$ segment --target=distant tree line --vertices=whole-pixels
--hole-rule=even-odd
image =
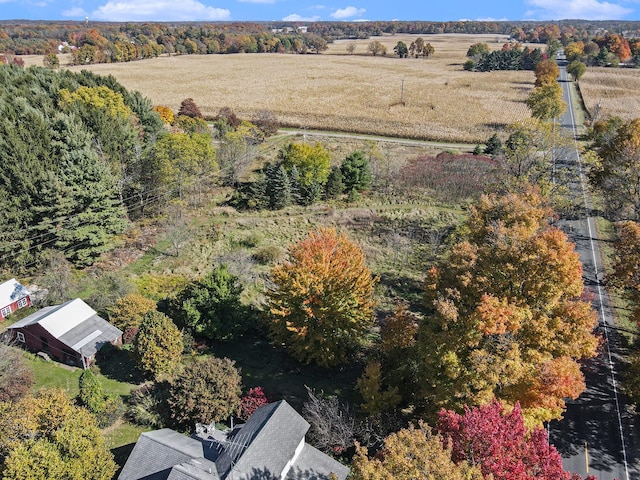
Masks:
[[[89,26],[74,22],[62,23],[49,23],[34,25],[0,25],[0,52],[22,55],[34,54],[73,53],[74,64],[122,62],[155,57],[161,54],[277,53],[317,53],[327,48],[326,40],[316,34],[303,32],[293,28],[274,32],[264,24],[243,23],[235,24],[183,24],[179,25],[157,24],[141,24],[93,23]]]
[[[605,32],[636,36],[640,28],[640,22],[608,21],[582,21],[577,20],[543,24],[532,22],[432,22],[422,21],[402,22],[392,21],[370,22],[271,22],[167,23],[147,23],[57,22],[0,21],[0,53],[15,55],[56,54],[61,46],[63,52],[74,52],[74,63],[79,64],[128,61],[152,57],[163,54],[285,53],[318,53],[327,48],[327,43],[339,39],[363,39],[384,34],[428,34],[451,33],[508,35],[518,42],[547,44],[552,41],[558,41],[565,46],[572,42],[583,41]]]

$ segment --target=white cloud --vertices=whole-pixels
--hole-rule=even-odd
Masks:
[[[326,5],[320,4],[315,4],[317,5],[313,5],[309,7],[308,6],[308,10],[321,10],[326,8]]]
[[[508,21],[508,19],[504,17],[500,19],[498,19],[490,17],[485,17],[487,18],[477,18],[474,20],[472,21],[485,22],[497,22]],[[463,21],[469,21],[467,20],[460,20]]]
[[[231,14],[230,10],[208,6],[196,0],[182,0],[178,2],[171,0],[128,0],[126,1],[110,1],[99,7],[91,13],[90,18],[97,20],[122,22],[127,21],[189,21],[210,20],[215,21],[231,19]]]
[[[83,8],[79,7],[72,7],[62,12],[62,16],[67,17],[73,18],[77,18],[81,17],[83,18],[87,16],[87,13]]]
[[[273,4],[277,1],[275,0],[237,0],[240,2],[247,3],[266,4]]]
[[[363,15],[367,10],[363,8],[352,7],[354,6],[349,6],[344,8],[336,10],[330,14],[331,17],[339,20]]]
[[[282,18],[283,21],[298,22],[314,22],[319,21],[321,17],[320,16],[304,17],[298,14],[291,14],[287,16]]]
[[[620,19],[633,12],[633,10],[618,4],[595,0],[571,0],[567,1],[549,0],[527,0],[527,4],[533,8],[525,13],[527,17],[536,18],[547,20],[552,19],[578,19],[597,20]]]

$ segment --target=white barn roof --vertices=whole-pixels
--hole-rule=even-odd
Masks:
[[[31,293],[14,278],[13,278],[0,284],[0,308],[9,305],[14,302],[20,299],[25,297]]]
[[[97,315],[96,311],[80,299],[74,299],[57,306],[46,307],[9,326],[9,329],[23,328],[37,323],[53,336],[75,351],[87,357],[96,353],[104,344],[116,340],[123,332]]]

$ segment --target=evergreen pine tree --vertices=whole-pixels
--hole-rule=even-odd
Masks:
[[[493,134],[487,142],[484,152],[486,154],[495,156],[502,155],[504,151],[502,143],[497,134]]]
[[[336,166],[333,166],[329,175],[326,186],[326,194],[327,198],[333,198],[340,195],[344,192],[344,186],[342,178],[342,173],[340,168]]]
[[[282,164],[269,168],[266,173],[267,177],[267,191],[270,198],[270,207],[275,210],[283,208],[291,204],[292,200],[291,187],[288,175],[283,165]]]
[[[360,151],[356,151],[349,154],[344,160],[341,167],[342,179],[346,191],[356,190],[357,191],[361,191],[365,190],[370,186],[372,179],[369,162],[364,153]]]

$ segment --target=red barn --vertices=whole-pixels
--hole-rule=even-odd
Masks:
[[[87,368],[91,365],[98,350],[108,343],[119,345],[122,340],[122,331],[97,315],[96,311],[79,298],[65,302],[61,305],[46,307],[8,327],[8,331],[12,332],[14,338],[31,351],[43,351],[56,360],[69,364]]]
[[[21,308],[28,307],[32,305],[29,291],[14,278],[13,278],[0,284],[0,321],[4,320],[9,314]]]

